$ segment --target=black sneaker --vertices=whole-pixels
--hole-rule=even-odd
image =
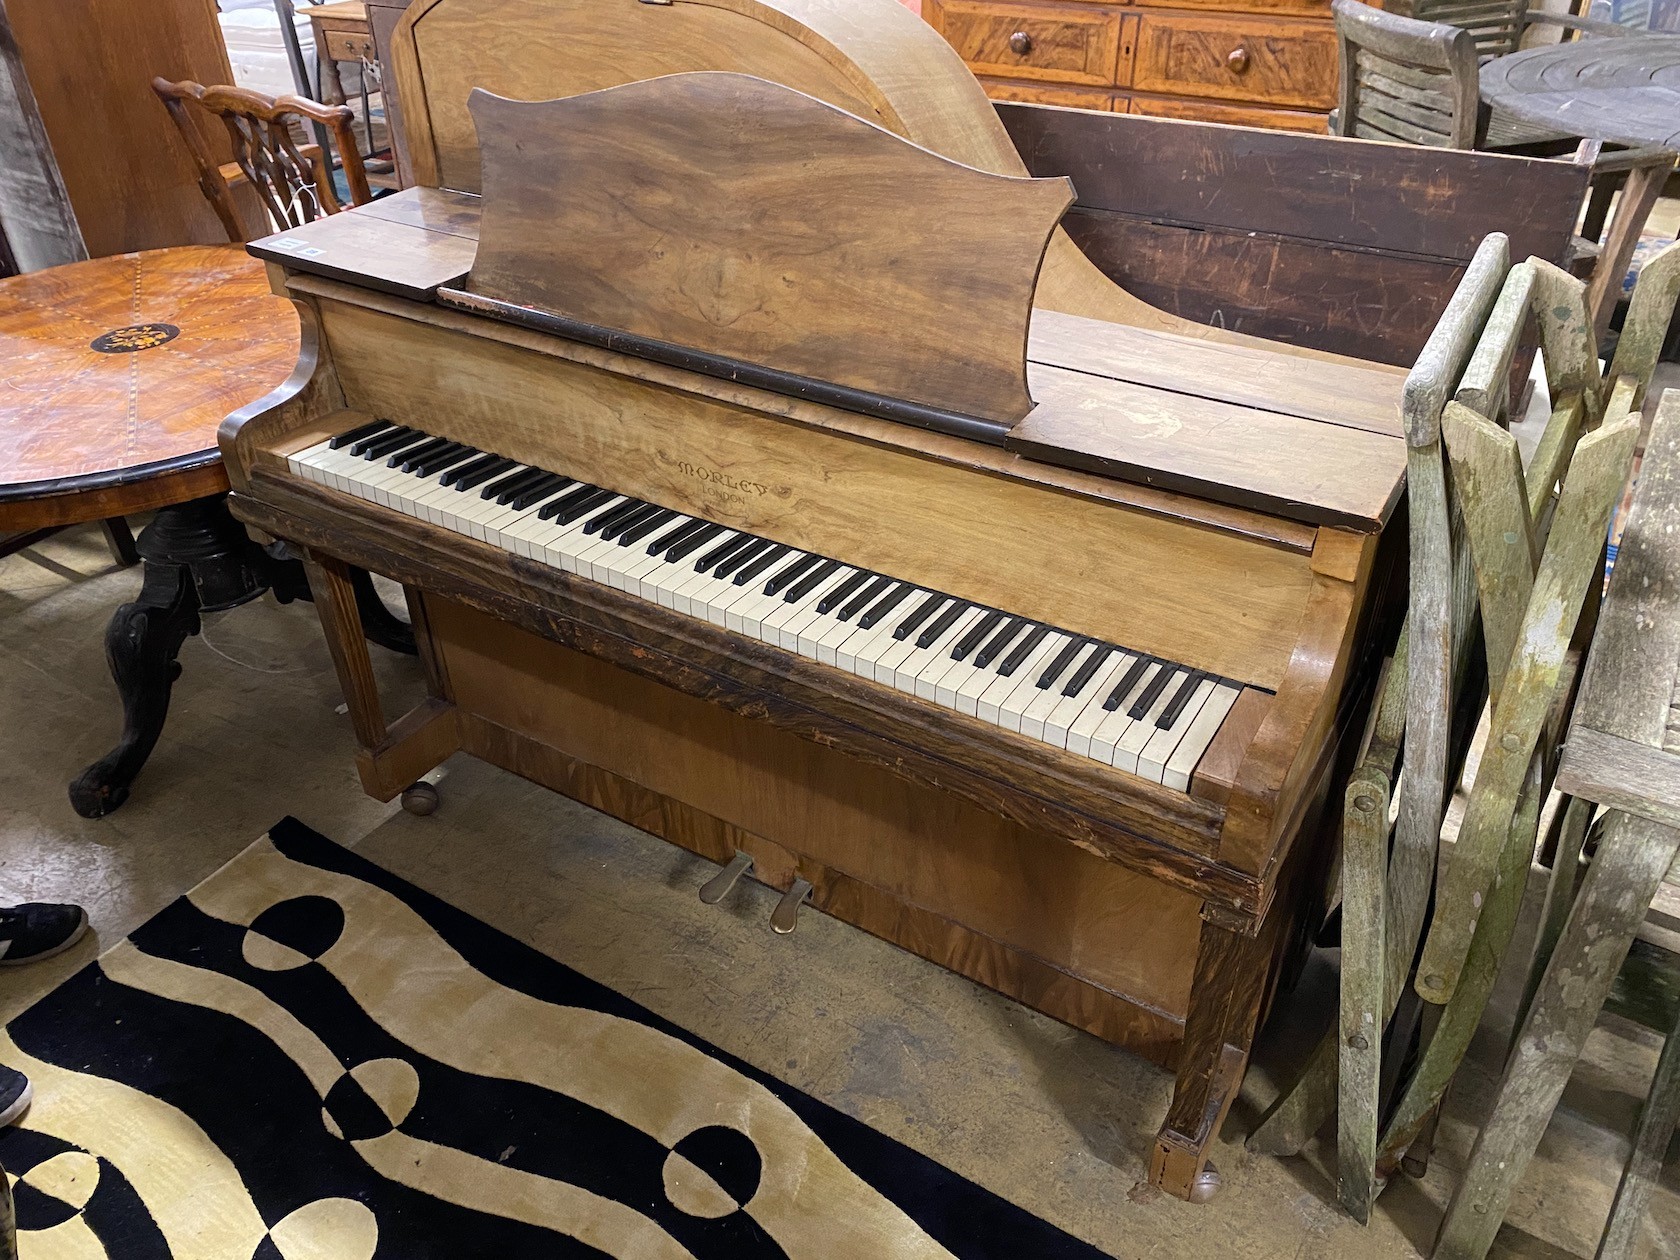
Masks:
[[[7,1066],[0,1065],[0,1126],[8,1126],[15,1123],[28,1109],[32,1100],[32,1087],[26,1075]]]
[[[80,906],[64,904],[27,903],[9,908],[0,908],[0,966],[16,966],[52,957],[72,947],[86,932],[88,925],[87,913]]]

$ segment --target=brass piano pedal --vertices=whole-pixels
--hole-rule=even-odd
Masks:
[[[799,907],[812,893],[814,885],[802,878],[796,877],[787,892],[782,896],[773,912],[770,920],[773,931],[779,934],[790,934],[797,928]]]
[[[751,871],[753,864],[752,855],[738,850],[729,863],[719,872],[703,885],[698,894],[701,901],[709,905],[717,904],[728,894],[740,879]]]

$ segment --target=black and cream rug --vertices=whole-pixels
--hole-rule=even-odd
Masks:
[[[0,1136],[0,1160],[13,1178],[23,1260],[149,1260],[440,1260],[599,1257],[712,1260],[966,1257],[1101,1260],[1098,1252],[903,1145],[757,1070],[289,820],[22,1015],[0,1036],[0,1059],[29,1073],[36,1102],[22,1125]]]

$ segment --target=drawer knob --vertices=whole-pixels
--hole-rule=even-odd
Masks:
[[[1017,31],[1011,35],[1008,42],[1010,50],[1019,56],[1025,56],[1033,50],[1034,42],[1030,34],[1023,31]]]
[[[1249,55],[1246,48],[1240,46],[1228,54],[1227,62],[1231,70],[1236,73],[1241,74],[1249,67]]]

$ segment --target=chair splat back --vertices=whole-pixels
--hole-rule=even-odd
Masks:
[[[1340,135],[1467,150],[1474,147],[1478,120],[1478,73],[1475,41],[1468,31],[1376,10],[1352,0],[1334,0],[1333,9],[1339,45],[1341,89],[1334,130]]]
[[[342,209],[334,189],[331,160],[318,144],[297,142],[292,124],[308,121],[325,125],[338,149],[353,204],[360,205],[372,198],[350,123],[354,114],[347,106],[327,106],[290,94],[275,98],[247,89],[228,86],[205,86],[189,81],[175,83],[159,77],[151,85],[175,121],[198,168],[200,186],[234,241],[249,240],[276,230],[296,227]],[[222,121],[232,147],[233,163],[226,167],[217,163],[204,136],[186,107],[189,100]],[[244,180],[259,197],[268,222],[254,225],[242,220],[230,184],[230,178]]]

